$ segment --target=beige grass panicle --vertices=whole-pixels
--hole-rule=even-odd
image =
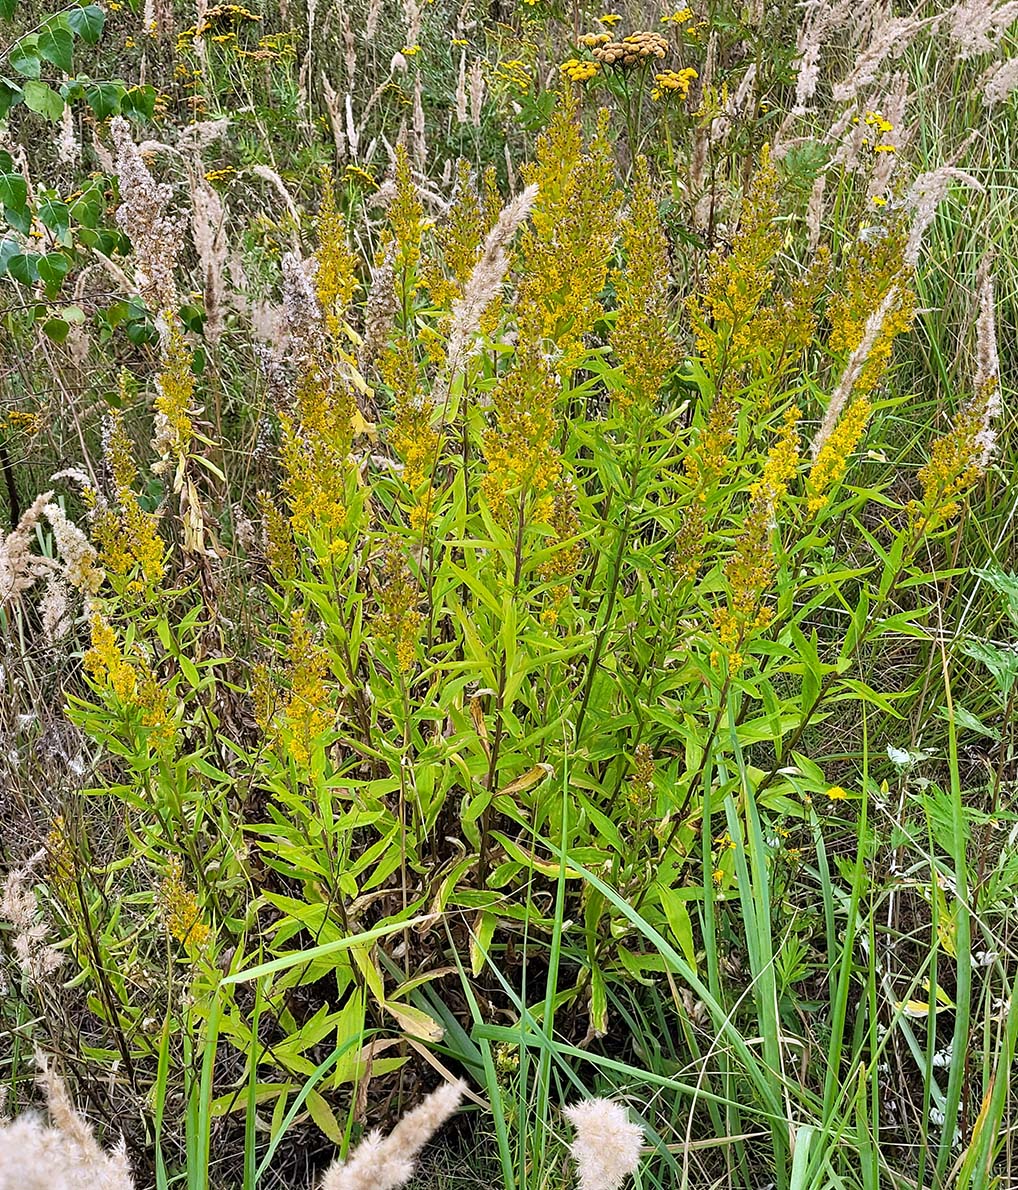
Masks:
[[[62,1081],[49,1068],[45,1060],[38,1055],[39,1070],[38,1081],[47,1096],[49,1124],[34,1114],[24,1114],[14,1121],[0,1126],[0,1190],[135,1190],[123,1141],[111,1154],[101,1150],[86,1120],[77,1112]]]
[[[640,1126],[630,1121],[626,1111],[619,1103],[603,1098],[595,1098],[572,1105],[564,1111],[576,1134],[570,1149],[577,1168],[579,1190],[617,1190],[638,1167],[643,1140],[643,1132]]]
[[[327,1170],[319,1190],[394,1190],[408,1181],[413,1173],[416,1157],[427,1142],[456,1109],[466,1088],[461,1080],[438,1087],[414,1109],[405,1115],[388,1136],[384,1137],[376,1130],[369,1134],[344,1162],[337,1161]]]

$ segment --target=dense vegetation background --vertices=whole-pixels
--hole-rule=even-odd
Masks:
[[[125,1137],[137,1186],[305,1187],[368,1127],[389,1124],[440,1080],[465,1077],[468,1102],[425,1176],[527,1190],[566,1184],[561,1109],[580,1097],[611,1096],[644,1128],[642,1187],[1004,1187],[1015,1184],[1012,1132],[1018,1031],[1013,706],[1018,675],[1013,412],[1018,261],[1014,153],[1018,5],[1009,2],[626,5],[368,0],[253,7],[128,0],[56,6],[0,0],[0,319],[0,878],[0,1071],[12,1116],[36,1102],[34,1051],[47,1055],[106,1145]]]

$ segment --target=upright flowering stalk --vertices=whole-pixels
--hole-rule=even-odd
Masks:
[[[830,348],[847,356],[842,377],[831,398],[812,447],[813,462],[807,481],[809,510],[816,512],[826,505],[834,488],[842,479],[865,428],[872,409],[871,397],[889,367],[893,344],[897,336],[910,328],[914,315],[914,299],[910,285],[911,269],[907,260],[908,230],[901,218],[881,236],[855,244],[838,289],[827,306],[831,325]]]
[[[751,504],[734,553],[724,565],[724,575],[728,593],[727,603],[714,609],[714,622],[720,644],[728,652],[729,673],[736,673],[743,663],[742,649],[750,636],[770,623],[774,611],[761,600],[773,579],[777,566],[773,538],[776,510],[797,467],[799,446],[798,421],[801,412],[794,406],[786,410],[781,428],[767,458],[762,476],[750,489]]]
[[[561,455],[554,443],[556,426],[555,407],[562,386],[547,361],[530,347],[517,361],[516,366],[498,382],[492,394],[494,423],[484,434],[484,451],[488,466],[480,487],[494,515],[505,522],[515,510],[522,525],[526,507],[532,520],[546,523],[554,507],[554,489],[562,470]]]
[[[998,354],[996,338],[994,289],[988,261],[984,261],[980,270],[976,327],[976,360],[972,394],[959,410],[949,432],[934,442],[929,460],[919,473],[924,495],[922,505],[913,509],[913,515],[930,528],[957,515],[962,498],[984,474],[990,462],[996,439],[994,423],[1001,410]]]
[[[614,177],[614,157],[609,137],[607,111],[600,112],[596,134],[586,149],[578,123],[575,97],[568,92],[560,98],[547,130],[538,138],[536,160],[522,170],[526,184],[539,187],[530,222],[522,234],[518,260],[520,280],[517,307],[520,342],[539,350],[552,349],[560,373],[571,371],[584,349],[583,339],[603,312],[601,298],[615,241],[618,200]]]
[[[636,178],[628,210],[622,222],[622,237],[626,261],[616,278],[618,305],[610,337],[612,348],[622,367],[623,384],[612,393],[616,406],[622,414],[634,406],[644,410],[656,400],[666,377],[679,361],[678,346],[668,333],[669,307],[668,295],[669,277],[668,243],[660,222],[651,184],[647,159],[641,156],[637,161]]]

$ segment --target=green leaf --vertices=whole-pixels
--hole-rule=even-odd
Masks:
[[[156,94],[155,88],[149,85],[130,87],[123,95],[121,101],[121,112],[127,117],[132,117],[142,120],[149,120],[153,119]]]
[[[32,35],[23,38],[9,49],[8,59],[13,69],[26,78],[35,79],[39,78],[41,70],[40,58],[38,52],[38,36]]]
[[[17,6],[18,0],[0,0],[0,19],[11,21],[15,13]]]
[[[48,295],[53,296],[59,289],[70,268],[70,260],[63,254],[58,252],[45,255],[38,260],[38,276],[45,284]]]
[[[29,109],[36,112],[52,122],[58,120],[64,111],[64,99],[47,84],[40,81],[30,80],[25,83],[24,90],[24,102]]]
[[[26,285],[34,283],[38,278],[37,266],[39,258],[36,254],[17,253],[11,256],[8,262],[8,272],[16,280]]]
[[[102,120],[117,113],[120,109],[121,100],[125,90],[122,84],[108,82],[90,83],[85,90],[85,96],[86,100],[98,119]]]
[[[87,44],[96,44],[102,35],[106,20],[104,12],[95,4],[89,4],[84,7],[72,10],[67,15],[67,22],[71,30],[80,37]]]
[[[61,343],[65,341],[69,332],[69,324],[64,320],[57,318],[50,318],[43,324],[42,331],[54,342]]]
[[[0,78],[0,118],[5,117],[11,108],[23,98],[21,88],[7,78]]]
[[[94,228],[98,225],[103,209],[103,198],[101,188],[94,184],[87,188],[75,199],[69,205],[70,213],[77,223],[86,228]]]
[[[9,225],[25,236],[30,234],[32,222],[31,213],[27,206],[15,207],[4,206],[3,211]]]
[[[44,28],[38,36],[38,52],[41,58],[52,64],[65,73],[69,74],[73,68],[73,35],[67,28],[51,27]]]
[[[0,203],[7,207],[20,208],[26,205],[28,192],[26,180],[21,173],[0,173]]]
[[[0,277],[7,275],[9,261],[16,255],[20,255],[21,249],[19,241],[12,238],[7,238],[0,242]]]
[[[67,232],[69,227],[70,213],[69,207],[65,202],[55,199],[45,199],[38,204],[37,214],[43,225],[59,235]]]

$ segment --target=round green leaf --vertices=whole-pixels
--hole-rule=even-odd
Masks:
[[[64,102],[60,95],[47,84],[41,81],[29,80],[24,84],[24,100],[27,107],[51,121],[57,121],[64,111]]]
[[[84,7],[72,10],[67,15],[67,22],[70,28],[87,44],[96,44],[101,37],[105,24],[105,14],[96,4],[89,4]]]

